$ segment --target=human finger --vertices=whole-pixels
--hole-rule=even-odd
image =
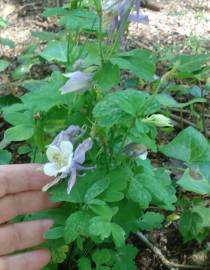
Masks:
[[[38,251],[29,252],[11,256],[6,256],[0,257],[0,270],[24,270],[22,269],[31,270],[39,270],[41,269],[49,263],[50,259],[50,252],[47,250],[36,250]]]
[[[0,198],[8,194],[12,194],[25,191],[36,190],[41,190],[42,187],[49,182],[50,182],[51,178],[48,176],[44,175],[42,171],[41,172],[42,165],[40,164],[16,164],[12,165],[0,165]]]
[[[25,222],[0,226],[0,256],[12,253],[15,251],[23,250],[23,249],[35,246],[44,242],[43,234],[53,225],[53,221],[51,220],[39,220],[37,221]]]
[[[17,216],[47,209],[56,207],[60,204],[50,202],[49,199],[49,195],[40,191],[32,191],[28,192],[18,193],[14,195],[8,195],[0,199],[0,224],[4,223]]]

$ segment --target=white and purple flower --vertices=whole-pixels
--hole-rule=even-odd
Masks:
[[[94,75],[92,73],[80,71],[77,71],[66,74],[63,75],[69,79],[60,89],[61,94],[84,91],[88,90],[88,87],[89,89],[91,85],[91,81]]]
[[[114,31],[119,31],[123,33],[124,31],[125,22],[147,23],[149,22],[148,16],[142,15],[140,13],[140,9],[141,1],[139,0],[112,0],[106,1],[104,0],[102,6],[104,18],[104,27],[107,28],[109,27],[109,38],[110,40],[113,35]],[[135,6],[135,13],[131,12],[133,6]]]
[[[78,145],[74,152],[73,147],[73,143],[76,137],[81,136],[83,131],[80,127],[76,126],[71,126],[66,130],[61,132],[54,140],[51,145],[48,146],[46,153],[49,162],[44,165],[43,170],[46,175],[55,177],[55,179],[43,187],[42,190],[44,192],[61,181],[65,178],[69,177],[67,191],[68,195],[69,194],[76,182],[77,175],[77,171],[88,170],[96,168],[94,167],[84,167],[83,164],[85,162],[85,158],[86,152],[92,148],[92,138],[85,139],[82,143]]]

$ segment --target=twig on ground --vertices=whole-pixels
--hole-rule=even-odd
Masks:
[[[175,263],[168,260],[162,253],[162,251],[151,242],[148,239],[143,233],[139,232],[137,232],[137,236],[155,253],[155,255],[157,255],[164,265],[170,269],[176,268],[181,269],[202,269],[202,267],[193,265],[184,265]]]
[[[180,121],[188,125],[192,126],[196,128],[198,128],[197,125],[190,121],[186,119],[184,119],[174,114],[170,114],[170,117],[175,120],[178,121]],[[209,137],[210,137],[210,131],[206,130],[206,136]],[[202,129],[201,131],[203,131]]]

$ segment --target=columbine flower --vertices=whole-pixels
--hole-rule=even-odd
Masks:
[[[69,177],[68,184],[67,193],[71,193],[70,192],[75,184],[76,183],[77,171],[87,170],[94,169],[94,167],[84,167],[83,164],[85,160],[85,156],[86,152],[92,148],[92,142],[91,138],[84,140],[73,152],[73,145],[72,141],[66,139],[69,134],[68,130],[75,131],[77,126],[71,126],[66,131],[62,131],[54,140],[52,144],[48,146],[46,153],[49,162],[45,164],[43,170],[46,175],[57,177],[53,181],[49,183],[42,188],[42,191],[47,191],[51,187],[55,185],[61,181],[65,178]]]
[[[127,145],[126,145],[124,149],[124,152],[128,157],[133,158],[138,158],[142,160],[146,160],[147,158],[148,153],[147,148],[145,145],[136,143],[131,143]]]
[[[173,125],[171,119],[161,114],[152,114],[154,115],[149,116],[151,117],[145,118],[141,121],[148,124],[152,124],[158,127],[168,127],[166,126],[172,127]]]
[[[109,26],[109,38],[111,41],[114,32],[120,30],[121,34],[122,35],[124,31],[125,23],[126,21],[131,22],[144,23],[148,23],[148,16],[144,16],[140,14],[140,0],[111,0],[107,1],[103,1],[102,7],[104,16],[104,21],[103,23],[106,30]],[[136,13],[132,15],[131,10],[133,5],[135,5]]]
[[[67,74],[64,74],[65,77],[69,78],[69,79],[64,86],[63,85],[60,89],[61,94],[64,94],[72,92],[83,91],[87,90],[91,85],[90,83],[92,78],[93,78],[93,74],[91,73],[79,71],[75,71]]]

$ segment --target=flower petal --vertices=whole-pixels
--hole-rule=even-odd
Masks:
[[[46,152],[47,157],[49,161],[53,163],[54,161],[55,163],[54,156],[60,154],[60,150],[57,146],[53,145],[49,145]]]
[[[73,159],[76,163],[83,164],[85,160],[85,156],[86,152],[92,148],[93,143],[91,138],[89,138],[85,140],[84,139],[83,143],[79,144],[80,145],[76,148]]]
[[[140,158],[142,160],[146,160],[147,158],[148,152],[147,151],[143,153],[138,156],[138,158]]]
[[[73,144],[69,141],[63,141],[60,143],[60,147],[62,154],[66,157],[71,157],[72,160],[73,152]]]
[[[44,186],[42,189],[43,192],[46,192],[47,190],[55,185],[60,182],[61,178],[60,176],[56,178],[52,181]]]
[[[63,94],[71,92],[81,91],[86,90],[89,88],[91,79],[92,79],[93,75],[92,73],[88,73],[79,71],[76,71],[71,73],[65,74],[63,75],[70,78],[66,83],[65,85],[60,88],[61,94]]]
[[[67,193],[69,194],[71,191],[76,182],[76,176],[77,176],[76,172],[76,168],[72,168],[71,173],[71,174],[70,178],[68,182]]]
[[[141,14],[137,15],[139,14],[133,15],[135,14],[130,14],[128,18],[128,21],[136,23],[141,23],[148,24],[149,22],[149,17],[146,15],[139,15]]]
[[[49,176],[57,176],[58,174],[58,169],[55,163],[46,163],[43,168],[44,173]]]

